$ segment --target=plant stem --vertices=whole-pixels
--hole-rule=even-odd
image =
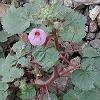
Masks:
[[[55,29],[53,29],[52,33],[54,37],[55,46],[58,51],[59,51],[59,44],[58,39],[57,30]]]

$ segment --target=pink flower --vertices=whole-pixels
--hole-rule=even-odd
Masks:
[[[47,36],[47,34],[43,31],[45,30],[35,28],[29,33],[28,38],[30,42],[33,46],[39,46],[44,44],[46,40]]]

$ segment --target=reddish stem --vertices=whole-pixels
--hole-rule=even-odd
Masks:
[[[56,48],[59,52],[59,44],[58,39],[57,30],[55,29],[53,29],[52,33],[54,37],[55,45]]]

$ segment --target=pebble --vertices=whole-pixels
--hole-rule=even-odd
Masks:
[[[95,4],[99,4],[100,2],[100,0],[72,0],[78,3],[81,3],[86,5]]]
[[[99,39],[100,39],[100,32],[96,34],[96,38]]]
[[[99,15],[97,17],[98,26],[100,27],[100,12]]]
[[[91,41],[92,40],[95,38],[95,34],[93,33],[88,33],[86,37],[86,41],[87,40]]]
[[[4,16],[6,13],[9,7],[9,5],[0,3],[0,17]]]
[[[89,27],[89,31],[92,33],[96,32],[98,30],[98,26],[97,21],[92,21],[91,19]]]
[[[90,42],[90,43],[92,46],[93,47],[96,49],[100,49],[100,39],[96,39]]]
[[[100,12],[100,6],[96,6],[91,10],[89,12],[89,17],[92,19],[90,20],[95,20]]]

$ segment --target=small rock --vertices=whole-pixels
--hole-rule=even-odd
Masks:
[[[90,20],[95,20],[97,16],[100,12],[100,6],[95,6],[95,8],[93,8],[93,9],[89,11],[89,17],[92,19]]]
[[[96,49],[100,49],[100,39],[96,39],[92,41],[89,43]]]
[[[92,40],[95,38],[95,34],[93,33],[88,33],[86,37],[86,41],[87,40],[91,41]]]
[[[96,21],[91,21],[89,27],[89,31],[92,33],[97,31],[98,29],[98,25]]]
[[[96,38],[99,39],[100,39],[100,32],[96,34]]]
[[[63,0],[64,5],[69,7],[73,7],[73,1],[71,0]]]
[[[89,27],[87,25],[85,28],[86,33],[87,32],[89,32]]]
[[[100,12],[99,15],[97,17],[98,26],[100,27]]]
[[[78,56],[70,60],[71,63],[75,65],[79,65],[81,61],[81,58]]]
[[[85,4],[86,5],[95,4],[99,4],[100,2],[100,0],[72,0],[78,3]]]
[[[84,3],[88,0],[73,0],[76,2]]]
[[[7,10],[8,10],[9,6],[10,5],[0,3],[0,17],[4,16],[5,15]]]

